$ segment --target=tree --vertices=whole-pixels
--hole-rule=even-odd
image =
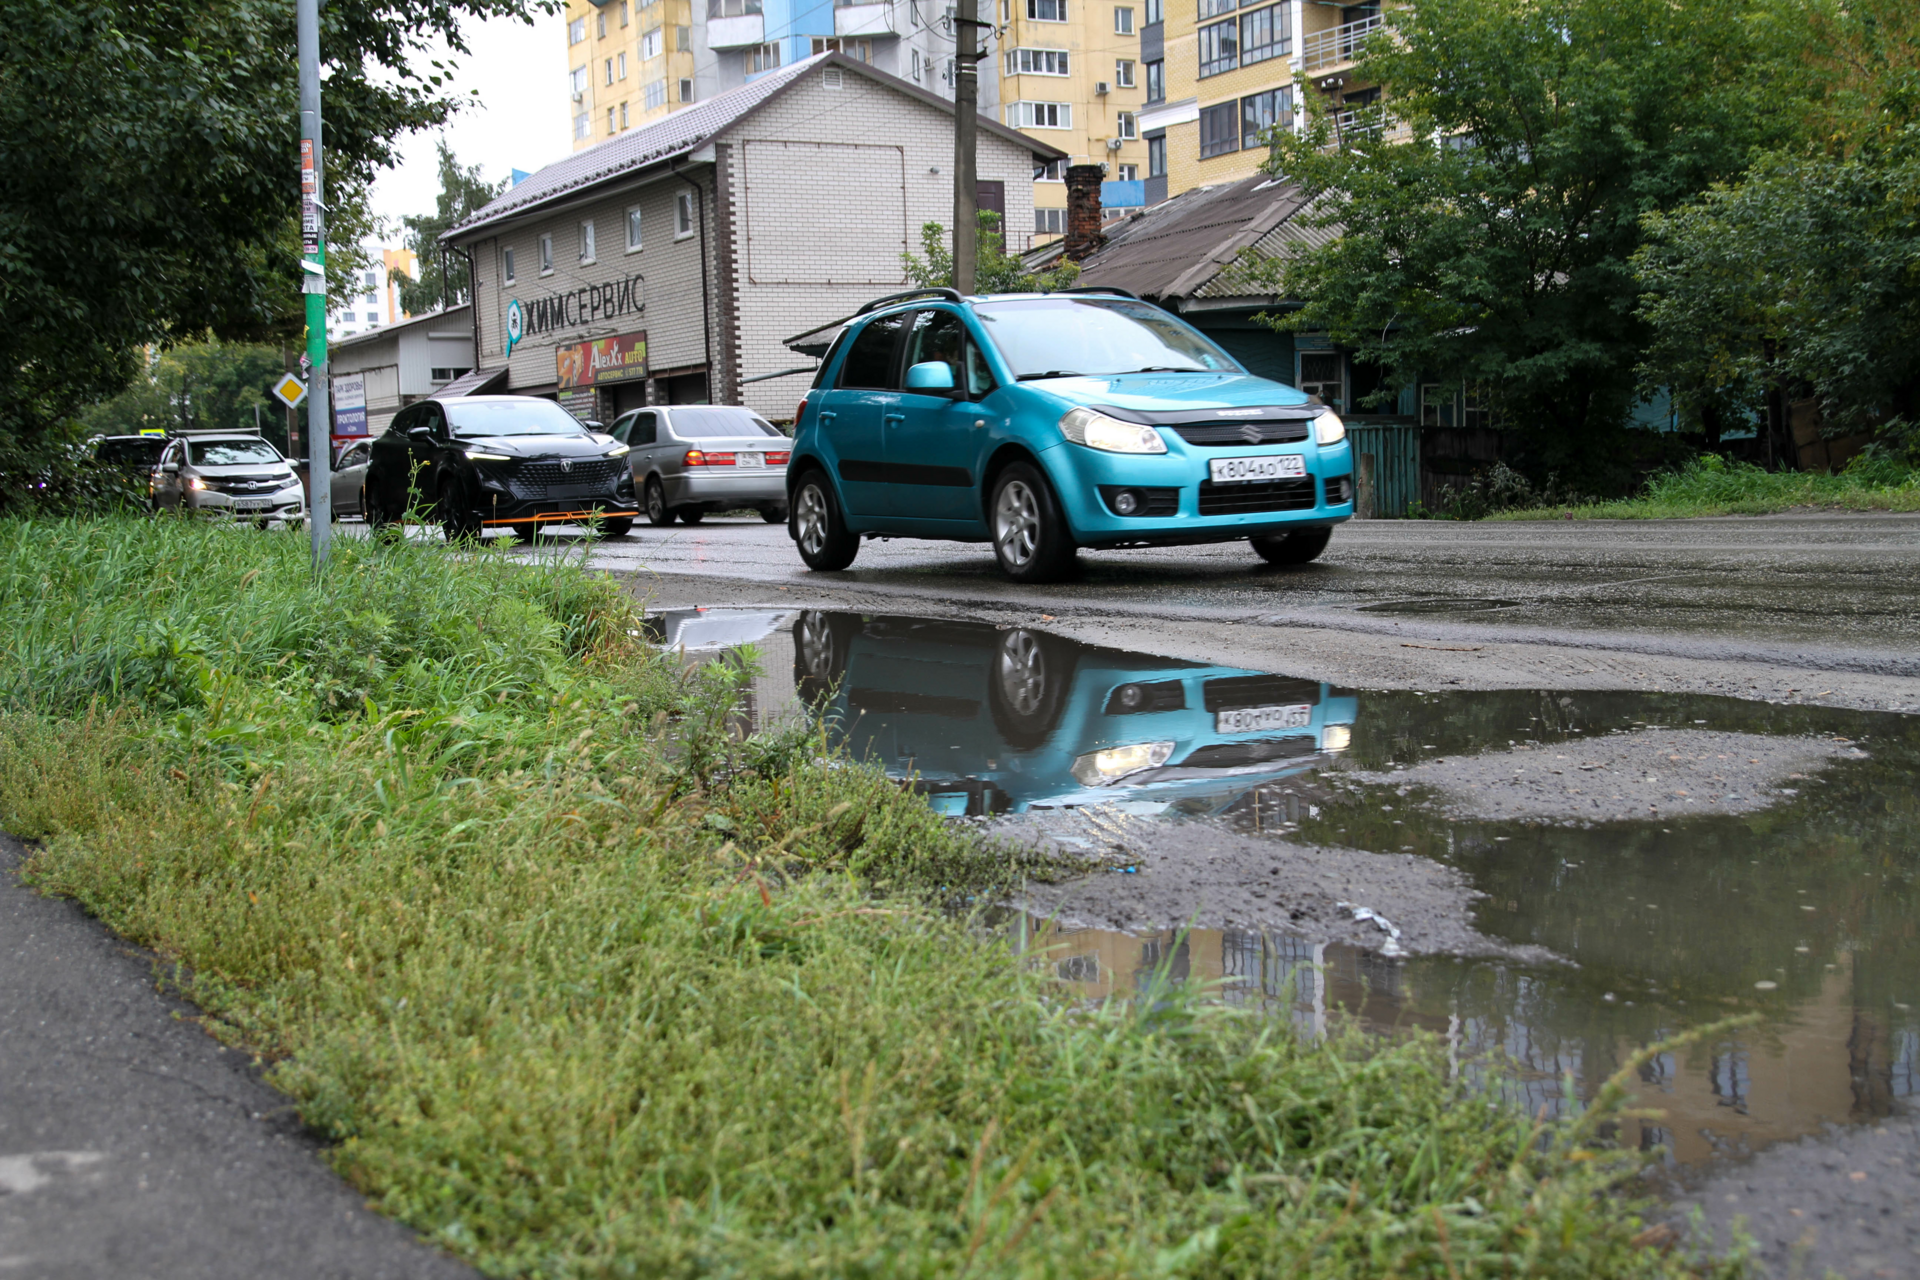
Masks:
[[[1300,308],[1273,321],[1281,328],[1325,331],[1364,360],[1386,365],[1396,386],[1420,380],[1473,388],[1504,424],[1524,431],[1521,461],[1535,475],[1556,471],[1583,489],[1615,488],[1628,479],[1621,434],[1636,399],[1635,371],[1649,341],[1630,258],[1643,239],[1642,216],[1678,205],[1741,169],[1750,148],[1789,127],[1780,99],[1795,81],[1792,67],[1771,66],[1749,20],[1757,0],[1548,0],[1415,0],[1366,43],[1352,80],[1382,85],[1382,116],[1337,115],[1315,104],[1305,132],[1276,131],[1271,169],[1301,182],[1317,198],[1314,222],[1340,232],[1330,244],[1268,267],[1276,291],[1300,300]]]
[[[117,392],[139,373],[141,348],[208,332],[234,341],[299,333],[298,132],[294,5],[275,0],[0,0],[0,314],[0,469],[66,420],[74,407]],[[321,12],[321,53],[327,72],[323,158],[330,202],[350,205],[405,132],[442,122],[452,109],[441,63],[415,67],[434,41],[464,53],[458,22],[467,15],[528,14],[533,0],[330,0]],[[344,246],[333,251],[336,266],[351,265]]]
[[[78,419],[88,434],[133,434],[145,430],[254,430],[257,408],[266,421],[277,426],[283,411],[267,390],[284,371],[280,349],[260,344],[226,343],[212,338],[180,344],[157,354],[136,381],[121,393],[82,412]]]
[[[433,214],[404,217],[408,247],[414,252],[418,266],[417,281],[399,272],[401,309],[413,315],[466,302],[471,296],[467,262],[457,254],[443,253],[439,236],[483,207],[503,191],[506,182],[490,183],[481,178],[479,166],[462,169],[444,138],[437,143],[441,188]]]
[[[1028,271],[1018,256],[1006,254],[999,213],[980,209],[975,289],[981,293],[1048,291],[1069,287],[1079,276],[1079,265],[1062,259],[1055,267],[1037,273]],[[943,224],[928,221],[921,230],[923,258],[908,252],[902,255],[906,275],[919,288],[952,287],[954,277],[950,241]]]

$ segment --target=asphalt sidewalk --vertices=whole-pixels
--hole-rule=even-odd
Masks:
[[[374,1213],[327,1167],[283,1096],[264,1084],[247,1055],[227,1050],[190,1020],[191,1008],[157,991],[153,958],[116,939],[71,903],[42,897],[18,880],[24,850],[10,837],[0,834],[0,1276],[45,1280],[199,1280],[472,1279],[479,1274],[418,1241],[404,1228]]]

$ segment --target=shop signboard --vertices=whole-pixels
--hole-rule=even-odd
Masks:
[[[368,433],[368,422],[365,374],[356,373],[334,377],[331,381],[334,419],[333,434],[334,438],[365,437]]]
[[[644,380],[647,376],[647,336],[644,331],[556,347],[557,382],[561,392]]]

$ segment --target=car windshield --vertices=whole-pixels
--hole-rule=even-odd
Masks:
[[[524,400],[448,400],[443,406],[453,430],[459,436],[581,435],[587,432],[585,425],[558,404],[550,401],[528,399]]]
[[[1042,298],[977,304],[973,310],[1018,380],[1080,375],[1107,376],[1137,372],[1174,371],[1185,372],[1242,371],[1240,366],[1221,349],[1167,313],[1149,304],[1121,299],[1054,295]]]
[[[263,440],[210,440],[191,442],[191,460],[194,465],[209,466],[225,466],[283,462],[283,458],[272,445]]]
[[[674,434],[683,439],[763,436],[782,437],[782,433],[768,422],[745,408],[717,407],[678,407],[671,410],[671,424]]]

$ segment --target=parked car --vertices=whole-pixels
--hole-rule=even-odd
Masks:
[[[840,570],[854,561],[862,534],[991,542],[1003,572],[1018,582],[1050,581],[1069,573],[1078,547],[1127,547],[1246,540],[1268,562],[1296,566],[1320,555],[1335,524],[1352,516],[1352,458],[1340,417],[1296,389],[1252,375],[1201,333],[1168,312],[1118,290],[965,297],[948,288],[878,298],[848,323],[827,353],[798,413],[789,474],[790,532],[811,569]]]
[[[364,489],[366,472],[370,457],[372,440],[353,441],[343,446],[333,465],[331,476],[331,510],[334,518],[365,514]]]
[[[411,511],[428,514],[442,525],[450,539],[478,536],[484,528],[507,526],[528,540],[542,523],[600,520],[605,536],[625,536],[638,513],[626,460],[628,446],[607,434],[593,431],[554,401],[524,396],[477,396],[415,403],[399,411],[385,433],[373,439],[364,479],[364,514],[374,528],[402,521]]]
[[[150,476],[168,442],[167,436],[159,434],[145,435],[119,435],[94,437],[88,442],[94,462],[118,469],[145,482]]]
[[[710,512],[754,508],[769,524],[787,519],[786,477],[790,443],[786,435],[752,410],[735,406],[681,405],[633,410],[617,419],[611,433],[632,448],[628,463],[650,523],[664,527],[677,519],[693,525]]]
[[[1323,765],[1350,746],[1358,699],[1321,682],[1077,644],[1043,631],[974,623],[805,611],[793,623],[795,689],[853,756],[906,778],[942,813],[976,815],[1127,800],[1178,804],[1187,813],[1218,813],[1255,787]]]
[[[151,499],[154,510],[171,510],[252,519],[264,529],[274,519],[297,525],[306,515],[305,491],[298,475],[274,445],[256,436],[238,433],[200,433],[168,439],[150,476]]]

